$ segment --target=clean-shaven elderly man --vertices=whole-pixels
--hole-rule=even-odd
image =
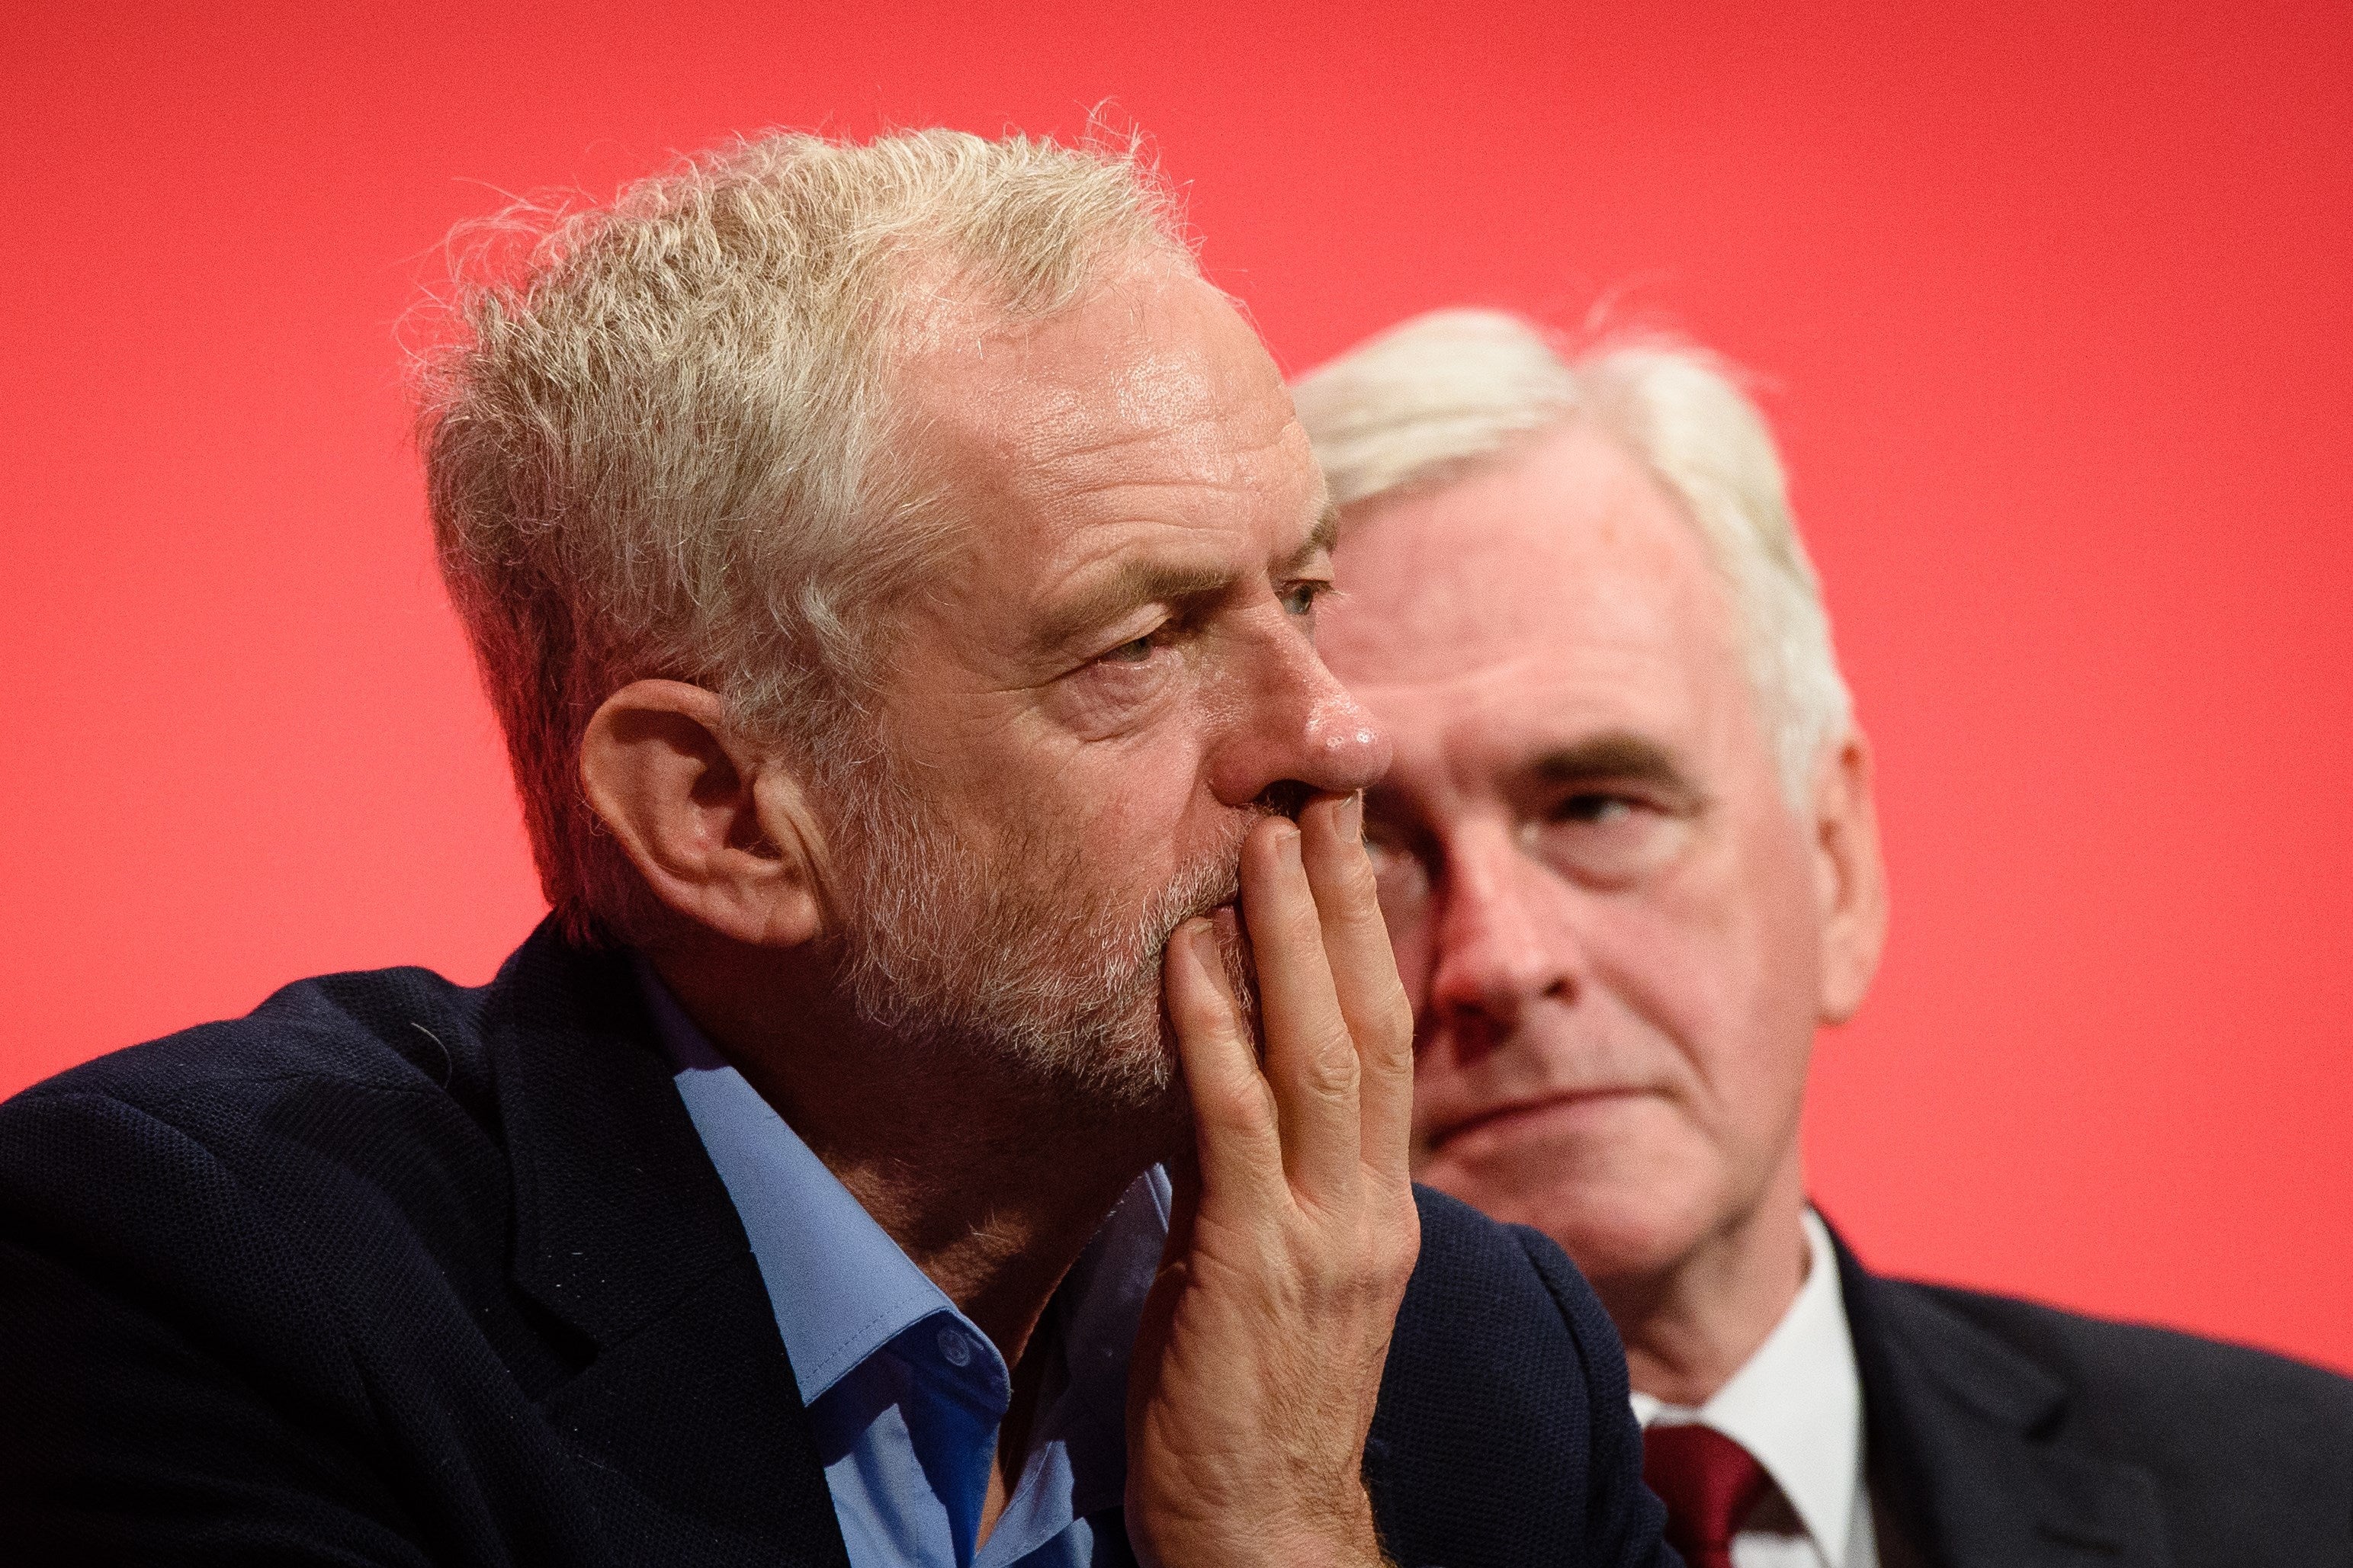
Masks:
[[[1387,745],[1314,651],[1333,516],[1278,372],[1229,301],[1200,279],[1161,189],[1127,156],[925,131],[855,145],[787,134],[739,145],[555,226],[465,286],[427,384],[423,442],[441,563],[506,734],[553,916],[482,989],[407,969],[302,981],[253,1013],[87,1064],[0,1107],[0,1538],[11,1563],[1246,1565],[1667,1563],[1609,1322],[1553,1244],[1409,1186],[1410,1029],[1358,826]]]
[[[1769,433],[1755,409],[1706,355],[1654,342],[1566,356],[1528,323],[1486,311],[1419,317],[1303,378],[1294,393],[1345,521],[1322,642],[1329,663],[1393,736],[1397,761],[1366,802],[1385,906],[1419,1024],[1415,1159],[1419,1180],[1557,1238],[1596,1285],[1625,1340],[1655,1487],[1674,1514],[1671,1536],[1695,1568],[2339,1564],[2353,1557],[2353,1384],[2270,1355],[1975,1293],[1898,1282],[1869,1274],[1808,1205],[1798,1129],[1813,1037],[1861,1005],[1881,950],[1885,904],[1867,742],[1854,721]]]

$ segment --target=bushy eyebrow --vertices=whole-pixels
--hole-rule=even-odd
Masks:
[[[1233,575],[1223,568],[1145,561],[1123,563],[1115,571],[1075,598],[1056,606],[1039,625],[1035,638],[1040,648],[1056,649],[1144,605],[1164,602],[1181,603],[1214,596],[1230,588]]]
[[[1216,596],[1231,589],[1235,575],[1224,569],[1181,563],[1130,561],[1071,601],[1054,607],[1039,626],[1035,640],[1041,648],[1059,648],[1096,627],[1109,624],[1136,606],[1162,602],[1180,604]],[[1307,540],[1294,552],[1271,564],[1271,575],[1280,581],[1333,548],[1338,532],[1338,511],[1326,499]]]
[[[1340,525],[1340,510],[1327,492],[1321,504],[1315,522],[1306,542],[1292,555],[1276,566],[1277,574],[1299,569],[1319,553],[1335,550]]]
[[[1540,783],[1556,785],[1604,780],[1645,784],[1695,802],[1703,794],[1669,749],[1635,731],[1605,731],[1540,753],[1530,763],[1529,771]]]

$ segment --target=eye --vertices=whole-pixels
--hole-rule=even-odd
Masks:
[[[1377,897],[1385,914],[1393,921],[1408,921],[1418,915],[1430,895],[1433,850],[1409,831],[1368,815],[1364,823],[1364,845],[1375,874]]]
[[[1330,583],[1317,580],[1304,580],[1289,584],[1280,595],[1283,608],[1291,615],[1303,617],[1312,616],[1317,603],[1331,588]]]
[[[1597,887],[1628,887],[1671,863],[1689,840],[1692,816],[1641,791],[1588,787],[1569,791],[1520,825],[1521,840],[1527,852],[1565,875]]]
[[[1606,825],[1620,821],[1633,812],[1636,804],[1622,795],[1600,793],[1582,793],[1567,797],[1555,811],[1556,820],[1583,824]]]
[[[1142,663],[1149,659],[1157,646],[1157,631],[1116,646],[1099,656],[1099,662],[1134,664]]]

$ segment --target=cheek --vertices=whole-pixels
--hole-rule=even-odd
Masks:
[[[1418,1160],[1415,1177],[1503,1221],[1530,1225],[1557,1240],[1588,1274],[1603,1277],[1651,1274],[1688,1249],[1724,1209],[1727,1193],[1750,1185],[1729,1166],[1719,1148],[1674,1105],[1648,1097],[1597,1107],[1514,1140],[1469,1150],[1451,1142],[1440,1155]]]
[[[1773,887],[1764,867],[1734,865],[1691,867],[1623,905],[1615,920],[1600,922],[1593,946],[1595,972],[1619,997],[1679,1047],[1697,1079],[1695,1112],[1736,1143],[1777,1135],[1803,1084],[1811,1039],[1819,961],[1799,915],[1809,907],[1802,888]]]
[[[1731,972],[1747,967],[1726,931],[1670,892],[1650,891],[1599,900],[1580,923],[1592,981],[1661,1035],[1676,1043],[1681,1055],[1704,1059],[1712,1054],[1712,1043],[1724,1038],[1746,987],[1733,981]]]
[[[1416,1157],[1420,1158],[1430,1128],[1452,1121],[1481,1103],[1480,1086],[1453,1050],[1432,1046],[1428,1037],[1428,1019],[1417,1017],[1417,1028],[1412,1128]]]
[[[1109,742],[1041,750],[1002,772],[993,789],[1004,807],[1021,816],[1029,838],[1061,843],[1103,882],[1149,886],[1224,846],[1200,780],[1204,755],[1197,727],[1158,724]]]
[[[1073,672],[1052,685],[1041,704],[1042,710],[1059,726],[1082,743],[1103,743],[1142,734],[1170,718],[1171,710],[1182,705],[1181,658],[1172,650],[1160,650],[1141,663],[1103,663]]]

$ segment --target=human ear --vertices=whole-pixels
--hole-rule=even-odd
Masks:
[[[828,923],[823,844],[796,780],[776,761],[729,731],[721,698],[700,687],[668,679],[636,680],[606,698],[584,733],[580,766],[585,796],[661,904],[698,924],[744,944],[777,948],[797,946],[822,933]]]
[[[1853,730],[1824,757],[1816,777],[1814,811],[1817,905],[1821,950],[1820,1012],[1823,1024],[1843,1023],[1859,1008],[1870,986],[1883,950],[1887,920],[1887,895],[1873,793],[1873,759],[1868,741],[1859,730]]]

